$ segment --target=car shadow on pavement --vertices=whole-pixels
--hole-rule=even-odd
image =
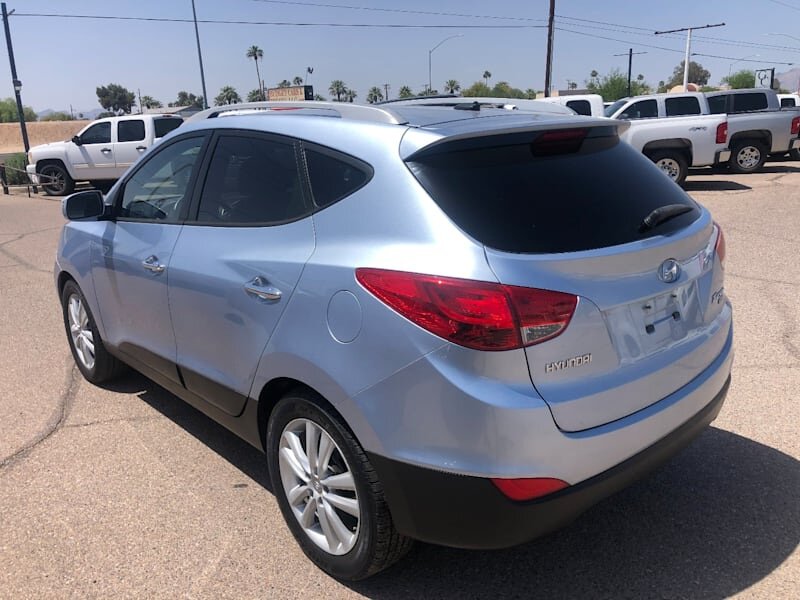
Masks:
[[[694,179],[684,181],[682,186],[684,190],[688,192],[695,191],[744,191],[751,190],[751,187],[737,182],[724,180],[700,180]]]
[[[595,506],[568,527],[539,540],[505,550],[487,551],[460,550],[418,543],[410,555],[389,570],[366,581],[348,584],[353,590],[368,597],[384,599],[434,597],[438,598],[535,597],[573,598],[725,598],[743,591],[771,573],[796,550],[800,541],[800,461],[777,450],[731,432],[711,427],[672,461],[643,480]],[[267,489],[271,491],[263,454],[172,394],[134,372],[106,388],[120,393],[133,393]]]

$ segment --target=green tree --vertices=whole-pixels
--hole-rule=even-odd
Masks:
[[[106,86],[101,86],[96,88],[96,92],[100,105],[108,111],[111,111],[117,114],[129,114],[135,104],[135,94],[118,84],[111,83]]]
[[[329,92],[331,95],[336,97],[334,101],[340,102],[342,101],[342,97],[346,94],[347,88],[345,83],[341,80],[333,80],[329,87]]]
[[[257,73],[257,81],[259,93],[259,97],[258,100],[263,100],[264,98],[262,81],[260,76],[260,72],[258,64],[259,59],[263,60],[263,50],[256,45],[252,45],[246,52],[246,57],[254,60]]]
[[[358,94],[353,90],[349,88],[348,88],[345,93],[346,98],[348,102],[352,103],[357,96]]]
[[[492,76],[491,72],[487,70],[485,70],[482,76],[484,80],[484,82],[488,89],[488,82],[489,80]]]
[[[317,101],[326,101],[327,99],[323,96],[317,93],[315,94],[314,95],[314,100]]]
[[[410,87],[411,86],[404,85],[402,86],[401,86],[398,93],[398,97],[401,98],[410,98],[414,96],[414,94]]]
[[[614,101],[624,97],[628,96],[628,83],[627,76],[618,69],[612,69],[608,74],[601,76],[596,71],[592,71],[590,75],[590,79],[586,81],[586,88],[591,93],[599,94],[603,97],[604,101]],[[631,95],[639,95],[649,93],[651,88],[644,80],[643,76],[631,81]]]
[[[730,88],[735,89],[751,88],[755,87],[755,75],[754,71],[746,70],[741,70],[722,78],[721,82],[728,85]]]
[[[260,89],[254,89],[247,93],[246,100],[248,102],[255,102],[262,101],[263,97]]]
[[[40,121],[70,121],[75,119],[72,115],[62,111],[53,112],[41,118]]]
[[[525,93],[525,98],[530,99],[536,99],[537,95],[538,95],[538,91],[532,88],[529,88],[525,90],[524,95]]]
[[[295,76],[292,81],[292,84],[296,86],[304,85],[303,84],[303,78],[299,76]]]
[[[241,98],[233,86],[223,86],[221,89],[219,94],[214,99],[215,106],[220,106],[241,103]]]
[[[374,86],[368,90],[367,101],[370,104],[374,104],[379,102],[383,100],[384,96],[382,91],[380,87]]]
[[[444,88],[448,93],[453,94],[462,88],[457,80],[451,79],[444,84]]]
[[[462,95],[469,97],[488,97],[492,95],[492,91],[485,82],[474,82],[474,84],[468,88],[462,90]]]
[[[280,82],[277,85],[278,88],[286,88],[291,87],[292,83],[289,80],[285,79]]]
[[[159,101],[147,95],[141,97],[140,101],[142,108],[148,108],[146,109],[157,108],[162,108],[163,104]]]
[[[19,117],[17,109],[16,100],[12,98],[7,98],[0,101],[0,122],[19,122]],[[26,122],[37,121],[37,116],[31,107],[23,106],[23,114]]]
[[[171,107],[192,107],[202,109],[204,104],[202,96],[195,96],[194,94],[183,91],[179,91],[176,101],[168,104]]]
[[[689,61],[689,71],[688,82],[697,84],[699,86],[705,86],[710,78],[710,72],[702,67],[702,65],[693,61]],[[684,71],[684,61],[681,61],[674,69],[672,76],[665,84],[667,90],[679,85],[683,85]]]
[[[508,82],[502,81],[496,84],[491,91],[489,95],[503,98],[525,98],[525,92],[517,88],[513,88]]]

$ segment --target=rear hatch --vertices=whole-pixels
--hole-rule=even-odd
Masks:
[[[550,408],[557,425],[565,431],[579,431],[617,420],[660,400],[687,384],[711,364],[725,345],[731,324],[722,286],[723,270],[715,245],[721,234],[708,213],[639,153],[619,140],[614,125],[543,131],[516,132],[467,140],[463,138],[419,150],[406,160],[410,169],[445,213],[469,235],[486,246],[486,257],[500,283],[569,293],[577,296],[577,306],[567,328],[557,337],[525,348],[532,383]]]

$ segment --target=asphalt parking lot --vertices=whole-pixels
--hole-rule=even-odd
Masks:
[[[713,211],[727,238],[726,289],[734,304],[736,355],[732,387],[719,419],[690,448],[645,480],[597,506],[562,531],[517,548],[491,552],[462,551],[419,544],[405,561],[369,581],[344,586],[307,562],[284,524],[268,483],[263,455],[140,375],[130,374],[105,389],[86,384],[72,363],[53,286],[52,264],[62,219],[58,200],[19,192],[0,198],[0,560],[0,598],[100,597],[287,598],[301,597],[440,598],[538,597],[559,598],[797,598],[800,594],[800,212],[800,163],[773,162],[760,174],[746,176],[694,171],[686,186],[690,194]]]

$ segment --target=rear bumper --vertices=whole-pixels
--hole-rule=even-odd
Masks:
[[[516,502],[505,497],[488,479],[442,472],[370,454],[370,459],[382,483],[395,525],[400,532],[413,538],[432,543],[456,547],[482,549],[510,547],[530,540],[565,526],[594,504],[622,489],[664,463],[687,445],[716,418],[724,402],[730,383],[729,375],[721,388],[705,407],[676,429],[655,443],[619,464],[591,478],[541,499],[527,502]]]
[[[800,138],[798,138],[791,141],[790,150],[799,149],[800,149]]]
[[[731,155],[731,151],[727,149],[723,150],[715,152],[715,159],[714,164],[718,164],[725,163],[729,162]]]

